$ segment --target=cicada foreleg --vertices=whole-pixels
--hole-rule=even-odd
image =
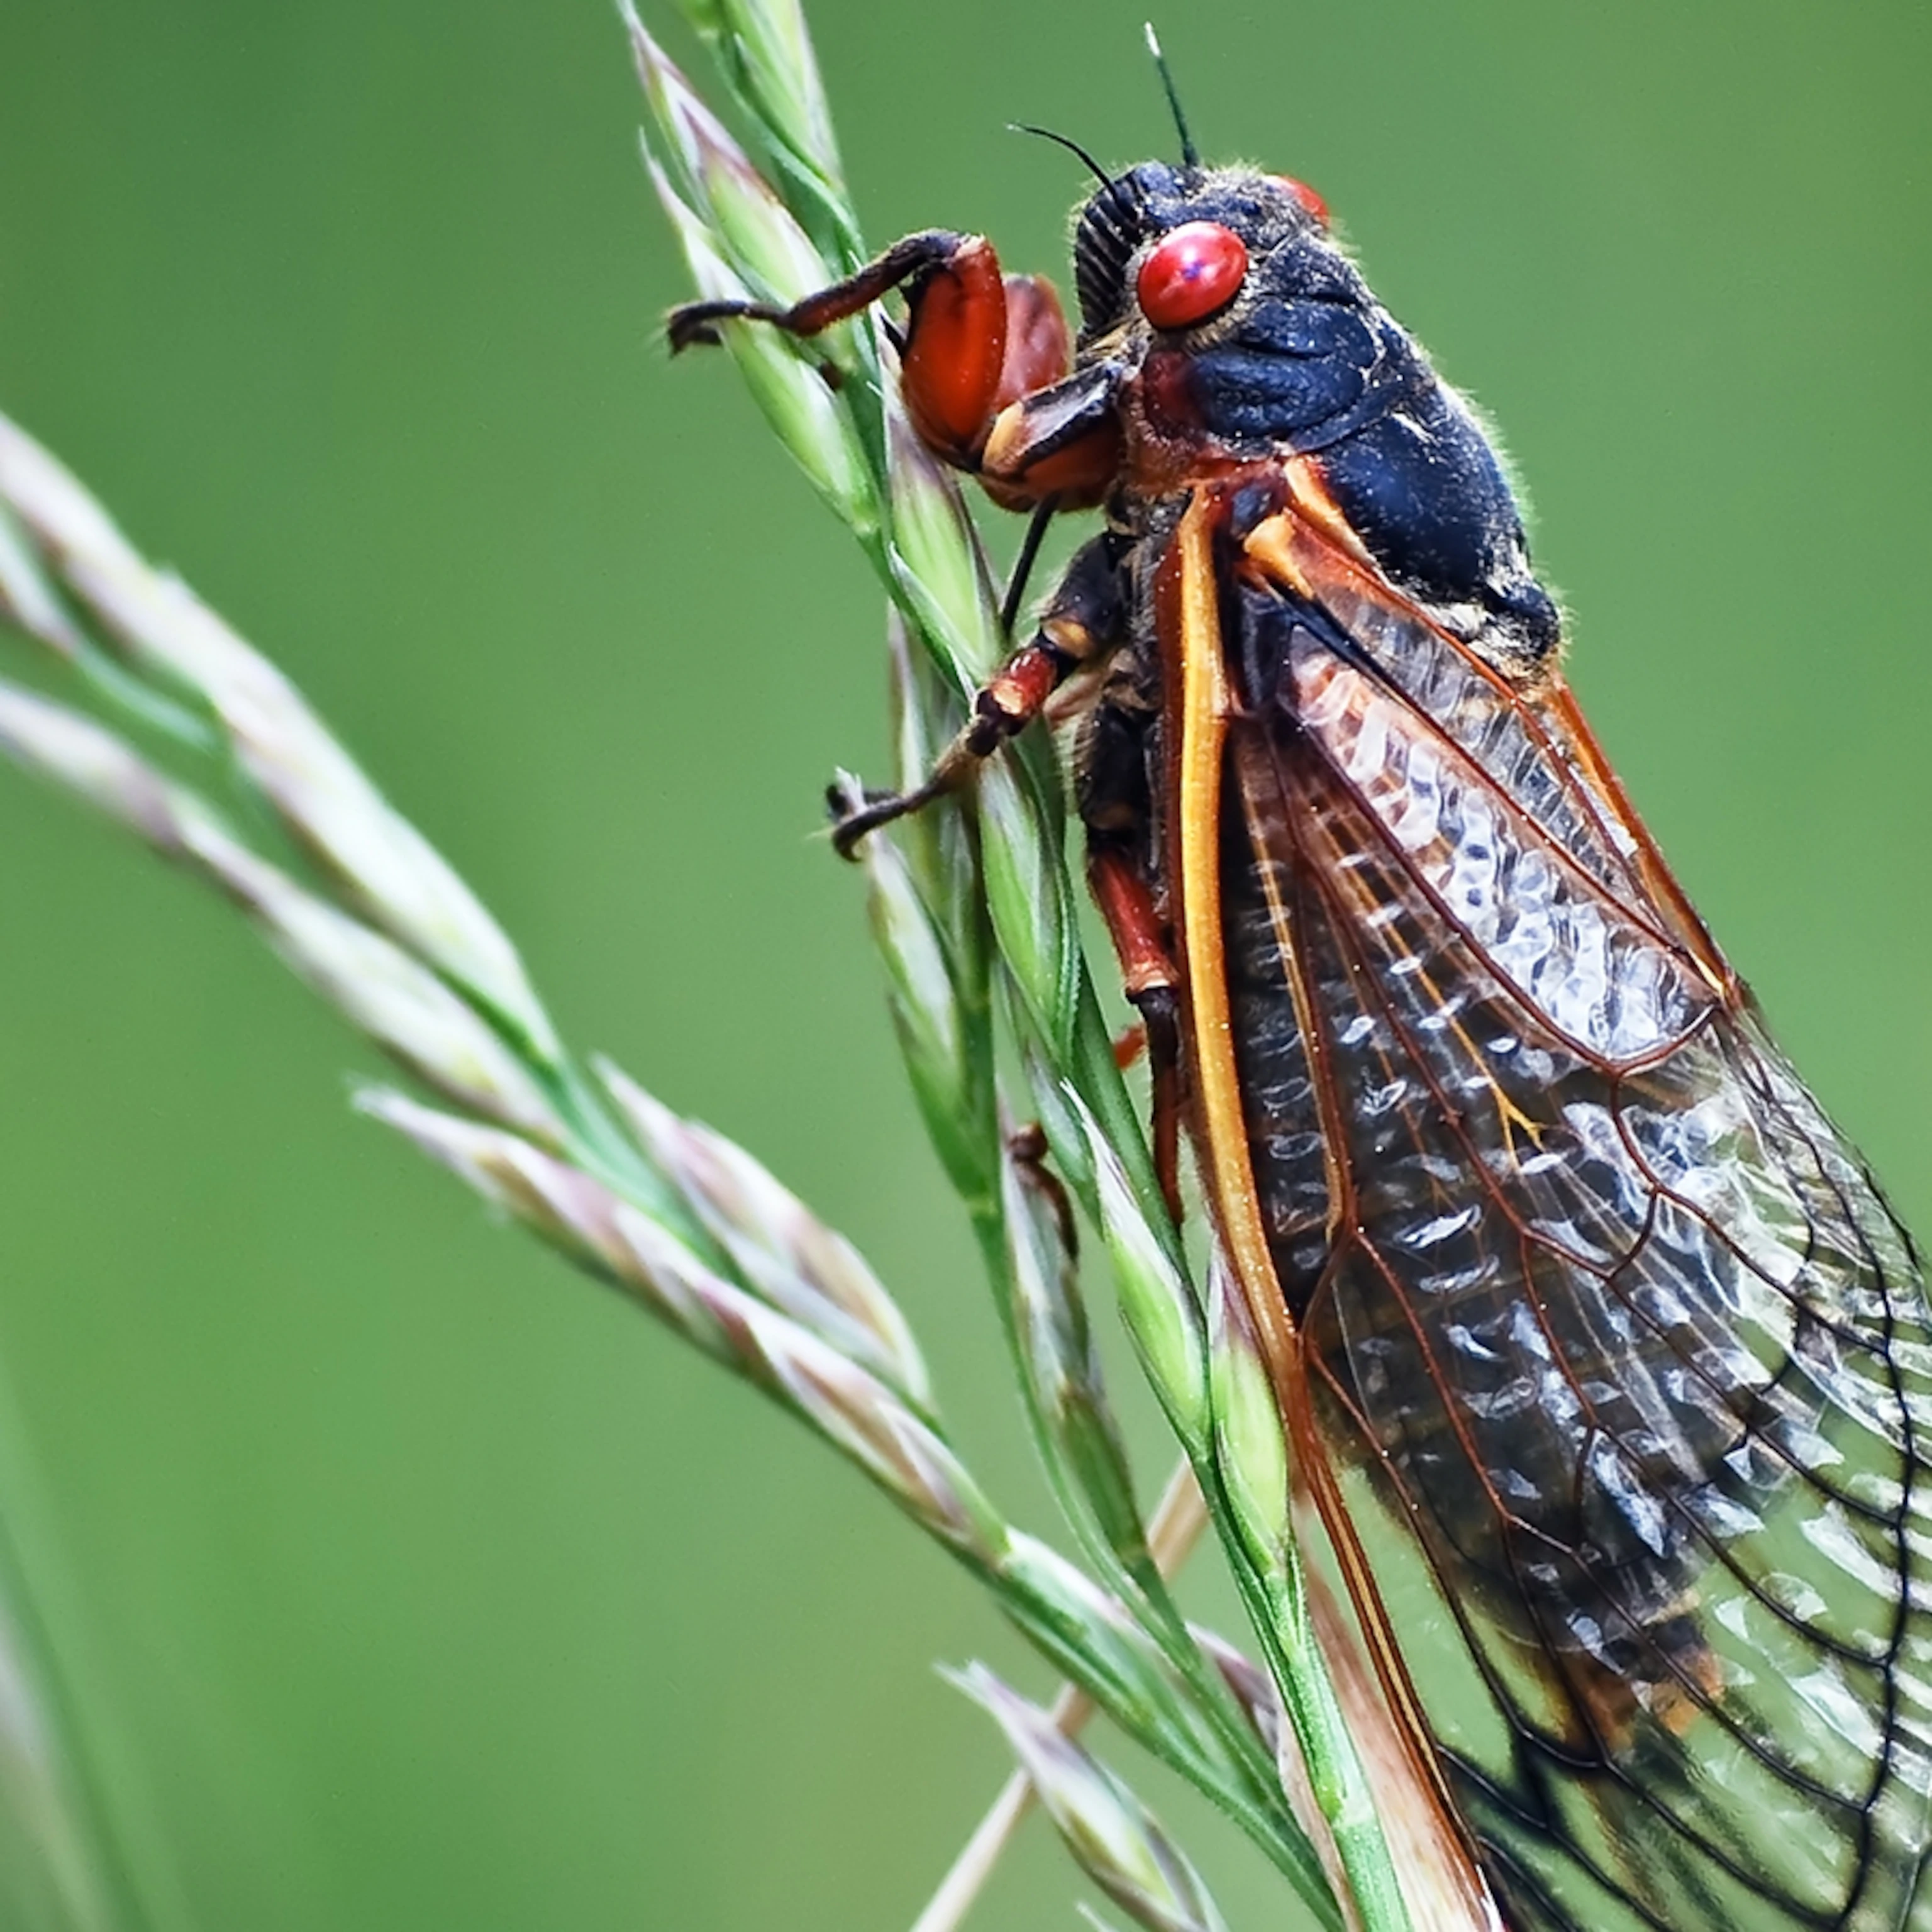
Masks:
[[[1001,506],[1036,513],[1005,622],[1046,518],[1058,509],[1089,507],[1102,500],[1118,469],[1121,438],[1114,406],[1121,372],[1103,362],[1070,375],[1070,339],[1057,295],[1043,278],[1003,274],[994,248],[985,238],[934,230],[908,236],[850,277],[785,307],[748,300],[712,300],[674,310],[667,328],[673,351],[718,340],[717,326],[728,320],[762,323],[808,338],[902,290],[908,308],[904,329],[895,332],[905,413],[921,441],[945,463],[974,475]],[[971,718],[921,784],[904,794],[870,796],[854,811],[842,792],[833,796],[836,847],[848,857],[865,834],[944,795],[1037,716],[1059,685],[1118,634],[1116,560],[1111,551],[1096,562],[1076,561],[1030,641],[1012,656],[974,699]]]
[[[718,340],[717,325],[728,320],[760,322],[807,339],[902,290],[908,306],[904,326],[892,332],[900,354],[900,386],[908,415],[920,440],[946,463],[976,474],[983,471],[986,452],[1002,413],[1022,398],[1059,384],[1070,368],[1070,341],[1063,312],[1052,285],[1040,278],[1004,275],[993,245],[983,237],[934,230],[908,236],[850,277],[785,307],[749,300],[715,300],[685,304],[671,311],[666,331],[673,352]],[[1003,503],[1018,500],[1023,508],[1060,492],[1051,484],[1031,489],[1023,478],[1009,478],[996,468],[986,480]]]
[[[859,313],[897,289],[940,272],[972,251],[975,238],[943,230],[927,230],[908,236],[850,276],[784,307],[743,299],[710,300],[681,304],[670,312],[666,332],[674,354],[695,345],[717,344],[716,323],[732,319],[764,322],[800,337],[809,337]]]

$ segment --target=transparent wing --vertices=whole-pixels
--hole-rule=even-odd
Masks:
[[[1379,1532],[1366,1538],[1442,1760],[1499,1890],[1522,1925],[1602,1931],[1932,1926],[1932,1334],[1916,1257],[1867,1174],[1768,1040],[1616,790],[1560,684],[1518,691],[1400,604],[1350,578],[1311,593],[1305,575],[1295,594],[1244,592],[1221,797],[1222,889],[1230,1010],[1256,1190],[1280,1288],[1301,1324],[1323,1439]],[[1466,1671],[1437,1668],[1436,1633],[1466,1654]]]

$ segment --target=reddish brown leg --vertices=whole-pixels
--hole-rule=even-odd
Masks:
[[[766,322],[796,335],[807,338],[858,313],[918,276],[946,266],[975,239],[948,231],[932,230],[908,236],[847,279],[813,293],[787,308],[743,300],[712,300],[680,304],[667,317],[667,334],[674,353],[698,344],[716,344],[719,340],[713,325],[723,320],[748,320]]]
[[[1036,382],[1040,370],[1064,374],[1067,336],[1054,299],[1026,278],[1012,278],[1012,298],[1020,303],[1022,332],[1010,352],[1009,288],[992,244],[983,238],[932,230],[907,237],[849,278],[785,307],[742,300],[716,300],[686,304],[671,312],[667,332],[673,351],[718,340],[716,325],[728,320],[761,322],[806,338],[855,315],[896,290],[904,290],[909,311],[902,344],[901,391],[910,419],[920,438],[944,460],[961,468],[974,469],[1003,399],[1004,381]]]
[[[848,858],[868,832],[924,806],[958,785],[981,763],[1039,715],[1053,692],[1075,670],[1114,649],[1120,637],[1118,575],[1108,538],[1092,539],[1072,560],[1040,617],[1035,638],[1012,656],[975,698],[973,718],[939,758],[926,781],[908,793],[870,796],[855,811],[842,796],[833,797],[835,848]]]
[[[1178,1222],[1182,1216],[1178,1179],[1180,1114],[1180,1041],[1176,971],[1169,952],[1166,932],[1141,868],[1130,850],[1111,840],[1096,837],[1089,848],[1088,873],[1090,888],[1120,958],[1126,997],[1140,1013],[1149,1058],[1151,1090],[1151,1136],[1156,1174],[1166,1205]]]
[[[844,811],[839,796],[830,800],[836,818],[832,836],[836,850],[849,860],[863,838],[881,826],[922,808],[958,785],[964,778],[1038,716],[1054,691],[1075,667],[1076,659],[1042,636],[1016,652],[975,698],[974,718],[941,754],[925,782],[906,793],[871,795],[857,810]]]

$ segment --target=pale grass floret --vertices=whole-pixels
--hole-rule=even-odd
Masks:
[[[299,976],[445,1105],[386,1089],[365,1090],[358,1104],[578,1263],[634,1297],[683,1338],[767,1393],[860,1468],[988,1586],[1005,1615],[1082,1688],[1061,1700],[1067,1728],[1097,1707],[1261,1831],[1284,1829],[1220,1725],[1129,1603],[1000,1515],[946,1440],[934,1411],[930,1376],[902,1310],[860,1256],[742,1148],[671,1112],[615,1068],[580,1076],[529,993],[516,1013],[484,994],[478,958],[514,958],[507,944],[452,951],[448,930],[398,918],[381,931],[364,916],[395,878],[383,865],[362,877],[355,855],[380,849],[400,820],[284,678],[209,614],[196,634],[224,640],[200,654],[178,650],[179,606],[166,597],[116,604],[126,662],[150,676],[165,662],[168,690],[80,680],[100,707],[152,724],[150,698],[226,720],[210,687],[248,686],[252,744],[309,743],[308,767],[332,772],[332,838],[303,842],[320,863],[306,880],[264,856],[202,784],[164,771],[106,719],[40,693],[0,681],[0,752],[92,805],[236,902]],[[5,616],[81,671],[103,609],[64,574],[88,542],[128,582],[148,570],[75,480],[15,427],[0,420],[10,461],[0,472],[0,589]],[[1034,1366],[1063,1410],[1077,1391],[1090,1430],[1112,1431],[1078,1312],[1058,1271],[1063,1258],[1042,1250],[1026,1282]],[[957,976],[935,949],[901,991],[928,1010],[929,1025],[914,1030],[966,1070],[974,1027],[957,1009]],[[899,904],[898,938],[911,952],[946,944],[902,860],[893,871],[878,847],[874,887]],[[458,928],[487,935],[498,928],[412,828],[401,849],[424,878],[455,881],[442,901],[475,908]],[[182,762],[224,777],[221,742],[182,733]],[[1114,1480],[1117,1531],[1144,1543],[1121,1472]],[[267,798],[266,754],[239,763],[242,782]],[[285,813],[308,808],[302,787],[276,776]],[[1154,1541],[1185,1544],[1157,1512]],[[1209,1639],[1187,1640],[1204,1661]]]
[[[1114,1902],[1149,1932],[1226,1932],[1225,1923],[1199,1876],[1149,1810],[1118,1778],[1061,1730],[1049,1713],[1021,1696],[981,1664],[952,1675],[954,1683],[989,1712],[1000,1726],[1063,1840],[1085,1873]]]

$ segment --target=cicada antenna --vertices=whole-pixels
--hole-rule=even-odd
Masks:
[[[1184,165],[1190,168],[1198,168],[1201,160],[1179,98],[1174,81],[1152,22],[1143,23],[1146,45],[1156,66],[1179,137]]]
[[[1103,188],[1112,188],[1115,185],[1112,178],[1084,148],[1066,136],[1045,128],[1030,124],[1009,123],[1009,130],[1043,138],[1072,153],[1088,168]]]

